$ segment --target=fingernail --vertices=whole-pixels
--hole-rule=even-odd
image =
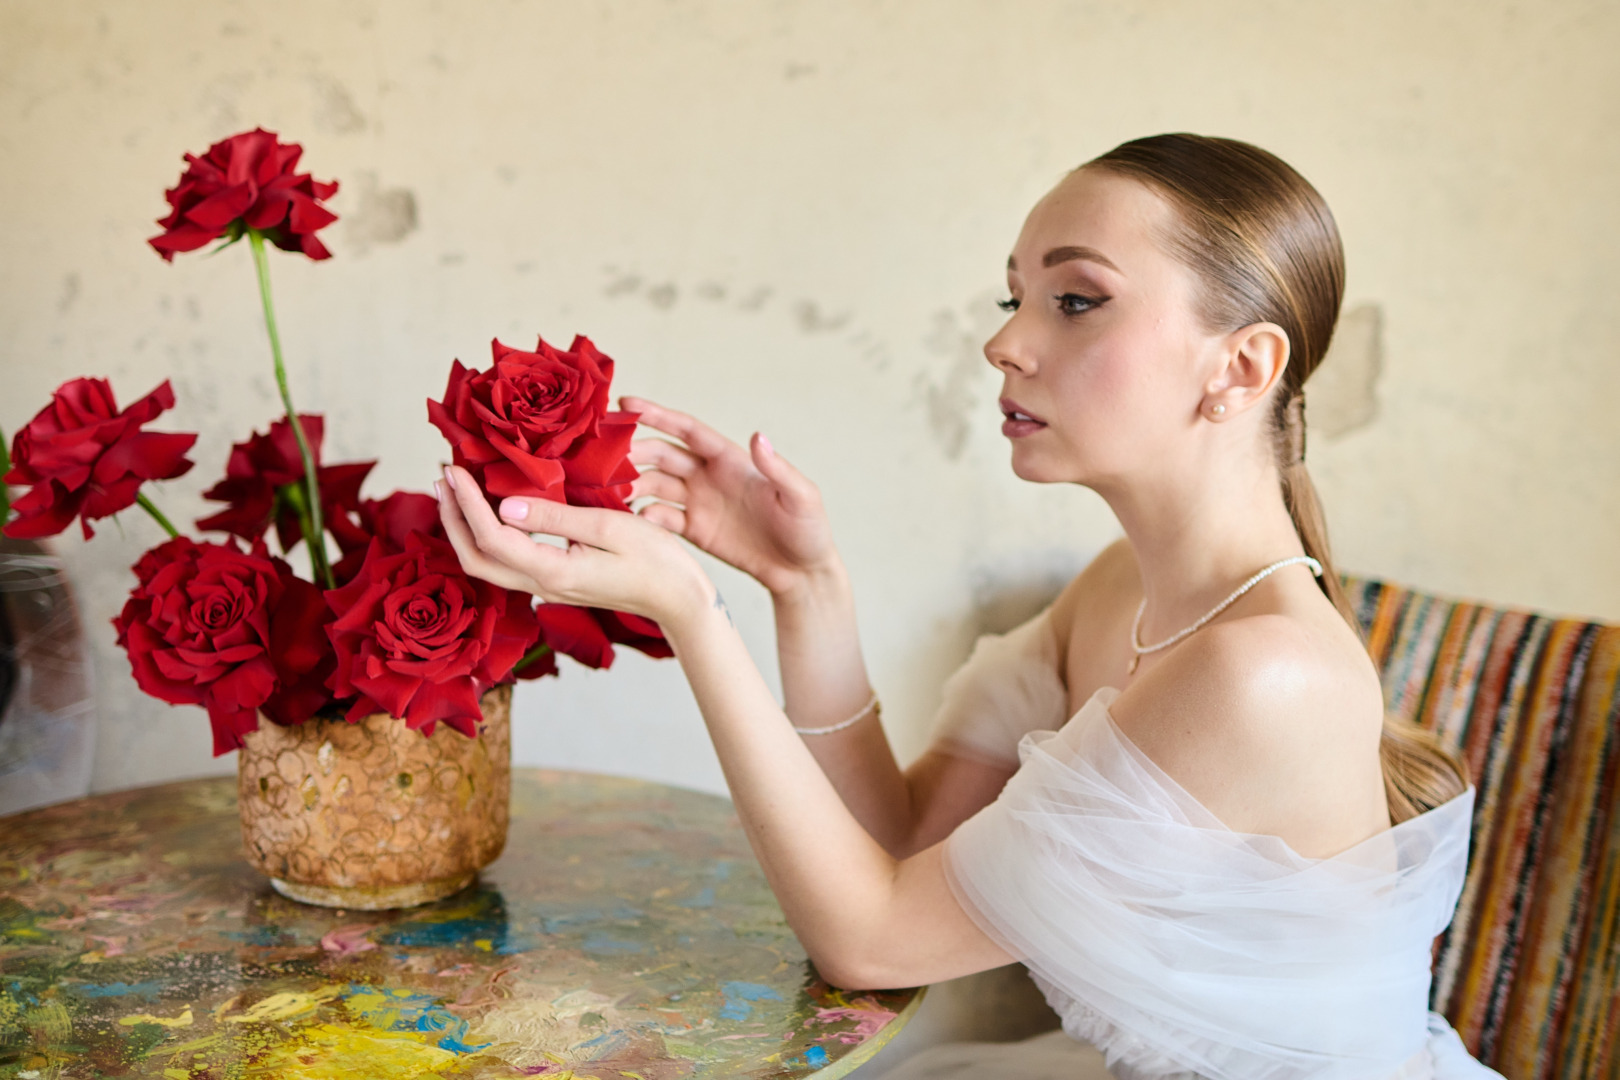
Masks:
[[[446,482],[450,489],[454,490],[456,485],[455,480],[451,471],[450,466],[445,466],[443,471]]]
[[[769,455],[774,453],[774,447],[766,435],[762,431],[758,435],[759,442],[764,452]]]
[[[444,501],[443,487],[442,483],[435,481],[433,485],[435,500],[441,503]]]
[[[511,497],[503,500],[500,509],[500,515],[508,520],[519,521],[526,519],[528,511],[528,504],[520,498]]]

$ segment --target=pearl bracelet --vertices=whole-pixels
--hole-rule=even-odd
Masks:
[[[870,698],[857,713],[845,720],[829,726],[809,728],[796,726],[792,729],[797,733],[803,735],[824,735],[838,732],[852,726],[870,713],[876,715],[881,719],[881,706],[877,695],[874,691]]]

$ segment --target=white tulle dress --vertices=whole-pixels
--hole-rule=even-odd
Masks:
[[[1330,858],[1301,857],[1278,837],[1233,832],[1218,820],[1132,743],[1108,714],[1118,690],[1101,688],[1070,718],[1051,626],[1044,614],[1007,635],[981,639],[968,663],[950,680],[935,733],[942,750],[1018,765],[1001,796],[957,829],[945,846],[947,875],[960,902],[982,930],[1026,964],[1071,1037],[1096,1049],[1076,1048],[1071,1070],[1050,1038],[989,1048],[997,1077],[1112,1076],[1118,1080],[1456,1080],[1499,1076],[1473,1059],[1445,1020],[1428,1010],[1432,940],[1451,920],[1466,868],[1473,790]],[[948,1076],[950,1048],[939,1048],[926,1075]],[[1085,1071],[1083,1055],[1099,1051],[1109,1072]]]

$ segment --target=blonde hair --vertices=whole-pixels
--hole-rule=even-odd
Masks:
[[[1333,564],[1321,505],[1305,463],[1304,384],[1326,356],[1345,288],[1343,248],[1333,216],[1319,193],[1297,172],[1271,153],[1240,141],[1187,134],[1167,134],[1128,141],[1082,166],[1140,180],[1162,195],[1176,212],[1177,226],[1164,240],[1173,254],[1193,270],[1201,282],[1198,313],[1207,327],[1225,332],[1263,321],[1279,325],[1287,334],[1291,352],[1274,403],[1271,428],[1284,500],[1306,553],[1322,563],[1321,588],[1350,626],[1361,636],[1361,627]],[[1386,712],[1380,754],[1391,821],[1399,822],[1443,803],[1466,789],[1465,767],[1422,727]]]

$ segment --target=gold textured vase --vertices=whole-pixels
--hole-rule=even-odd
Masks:
[[[263,720],[239,753],[239,806],[247,858],[283,896],[306,903],[361,910],[408,907],[442,898],[462,889],[503,851],[509,820],[511,685],[492,688],[481,700],[484,718],[479,737],[469,738],[441,723],[429,738],[382,712],[354,723],[322,718],[289,728]]]

